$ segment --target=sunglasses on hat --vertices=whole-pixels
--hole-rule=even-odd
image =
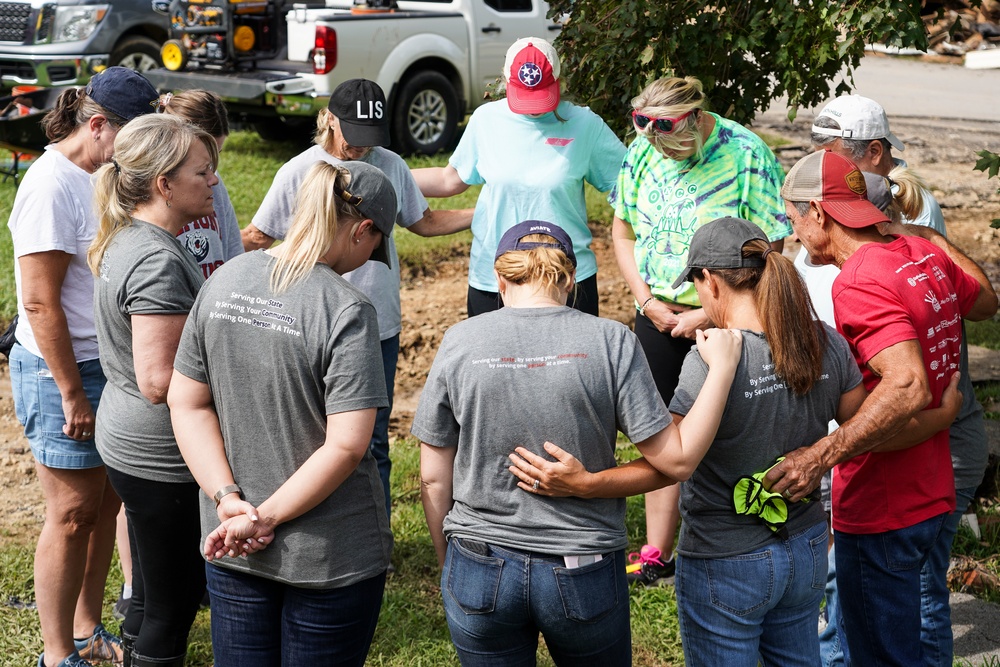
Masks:
[[[635,110],[632,111],[632,116],[633,122],[639,130],[643,130],[652,122],[655,131],[664,134],[669,134],[673,132],[677,124],[684,119],[699,109],[695,108],[676,118],[654,118],[639,113]]]

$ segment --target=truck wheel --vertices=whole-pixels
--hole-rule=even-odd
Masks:
[[[132,36],[122,40],[111,53],[109,60],[109,66],[122,66],[140,72],[144,72],[161,66],[160,53],[160,47],[158,43],[148,37],[140,36]]]
[[[310,143],[312,135],[316,128],[315,117],[278,117],[259,120],[252,123],[254,129],[260,137],[266,141],[289,142],[305,147]]]
[[[401,87],[395,102],[392,130],[393,145],[397,152],[405,154],[416,153],[429,155],[451,147],[454,141],[459,118],[459,105],[458,96],[449,80],[437,71],[421,71],[407,79]]]

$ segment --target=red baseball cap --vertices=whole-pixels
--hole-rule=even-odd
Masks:
[[[519,114],[542,114],[556,110],[560,100],[559,79],[559,58],[554,48],[546,40],[531,37],[518,40],[508,50],[505,61],[504,73],[506,81],[507,102],[512,112]]]
[[[810,154],[794,165],[787,175],[781,190],[782,199],[789,202],[802,202],[819,201],[824,211],[840,224],[852,228],[862,228],[889,220],[886,215],[868,200],[865,178],[860,169],[850,160],[827,149]]]

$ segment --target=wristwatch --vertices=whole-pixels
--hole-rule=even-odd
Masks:
[[[243,500],[243,496],[241,488],[235,484],[230,484],[219,489],[214,496],[215,505],[218,507],[223,497],[232,493],[238,493]]]

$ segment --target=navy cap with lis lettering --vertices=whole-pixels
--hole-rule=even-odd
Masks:
[[[366,79],[351,79],[339,85],[332,93],[328,106],[331,113],[338,118],[344,140],[353,147],[389,146],[390,140],[388,110],[384,93],[378,84]]]

